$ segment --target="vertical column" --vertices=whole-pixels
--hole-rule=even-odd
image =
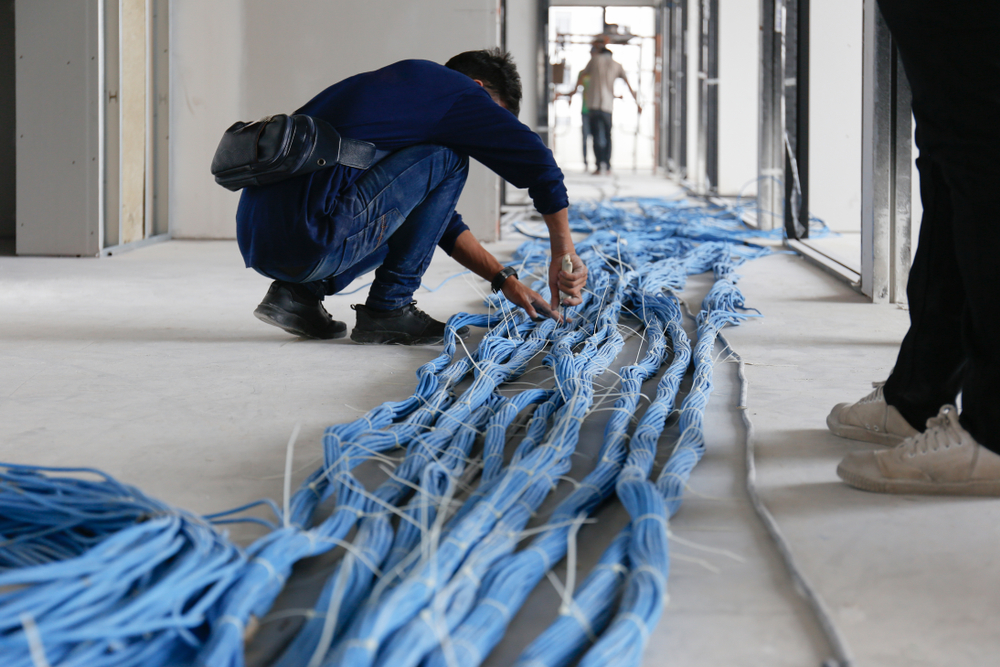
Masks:
[[[906,289],[912,260],[911,237],[912,218],[911,214],[912,206],[912,95],[897,49],[893,46],[893,64],[894,80],[892,84],[893,97],[892,104],[893,132],[892,200],[891,207],[893,215],[890,240],[890,302],[900,304],[907,303]]]
[[[667,148],[667,157],[666,164],[670,174],[683,179],[687,176],[687,106],[686,102],[687,78],[687,0],[676,0],[667,7],[669,26],[667,32],[667,108],[665,133]]]
[[[666,168],[667,162],[667,145],[668,89],[666,84],[669,76],[667,71],[669,60],[668,54],[669,42],[669,9],[659,4],[655,9],[654,83],[655,114],[654,125],[654,175],[660,167]]]
[[[152,14],[149,31],[149,51],[150,71],[147,83],[148,134],[147,145],[146,236],[155,236],[169,233],[168,185],[169,165],[169,97],[170,77],[169,68],[170,52],[169,45],[170,29],[169,10],[170,0],[151,0],[150,6]]]
[[[0,4],[0,98],[6,102],[0,105],[0,245],[4,245],[15,237],[16,187],[16,148],[15,135],[16,123],[15,102],[16,96],[15,65],[16,61],[14,3],[8,1]]]
[[[121,24],[119,0],[102,0],[103,18],[102,22],[103,36],[101,51],[104,57],[102,97],[100,108],[101,117],[100,124],[105,130],[101,145],[103,169],[101,174],[103,190],[101,221],[103,234],[101,249],[116,246],[122,243],[120,219],[121,220],[121,82],[120,40]]]
[[[757,222],[760,229],[773,229],[783,223],[784,215],[785,149],[784,144],[785,119],[784,98],[785,66],[783,39],[785,12],[783,0],[761,0],[761,26],[759,84],[760,98],[759,117]]]
[[[808,238],[809,226],[808,190],[809,86],[809,0],[785,0],[785,12],[783,40],[784,56],[784,146],[785,150],[784,213],[783,220],[787,238],[794,239]]]
[[[537,48],[535,61],[537,66],[536,81],[536,90],[537,98],[535,131],[541,138],[546,145],[550,145],[549,140],[549,100],[551,96],[550,89],[550,66],[548,50],[549,30],[549,0],[537,0]]]
[[[696,167],[690,177],[699,193],[717,193],[718,182],[718,0],[701,0],[700,6],[699,59],[699,70],[698,139]]]
[[[890,34],[875,0],[865,0],[862,141],[862,291],[876,303],[890,302],[899,303],[905,302],[906,281],[910,267],[911,127],[910,92]]]

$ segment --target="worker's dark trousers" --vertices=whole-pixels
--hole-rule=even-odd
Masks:
[[[596,164],[598,168],[610,169],[611,146],[612,113],[591,109],[588,114],[590,119],[590,125]]]
[[[960,390],[962,394],[961,423],[979,443],[1000,454],[1000,197],[1000,2],[981,0],[880,0],[881,9],[898,47],[912,89],[923,214],[918,246],[909,278],[907,293],[911,324],[900,349],[894,369],[884,388],[885,397],[913,426],[921,429],[943,404],[954,403]]]

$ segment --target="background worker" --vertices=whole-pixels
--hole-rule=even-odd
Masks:
[[[612,148],[611,130],[614,99],[614,84],[617,79],[623,80],[636,103],[638,111],[641,115],[642,108],[638,101],[637,94],[627,79],[623,66],[613,59],[611,52],[607,49],[605,37],[599,36],[593,40],[590,60],[580,75],[590,77],[589,85],[584,89],[584,102],[588,110],[596,164],[595,175],[609,174]]]
[[[522,94],[519,76],[508,54],[493,50],[465,52],[442,64],[409,59],[349,78],[327,88],[296,112],[328,121],[343,137],[371,142],[388,155],[366,170],[339,165],[265,186],[244,188],[237,214],[237,238],[247,266],[275,280],[254,313],[259,319],[299,336],[328,339],[346,336],[346,323],[334,320],[321,304],[324,296],[341,291],[358,276],[373,270],[375,275],[365,303],[352,306],[357,317],[351,340],[371,344],[433,344],[442,342],[446,326],[415,307],[413,296],[437,246],[533,316],[557,317],[560,290],[567,294],[564,305],[579,305],[587,270],[576,254],[567,223],[568,200],[563,175],[538,135],[516,119]],[[552,260],[547,281],[552,295],[549,303],[503,267],[477,240],[454,209],[467,177],[470,156],[529,194],[549,229]],[[562,258],[571,256],[573,272],[561,271]]]

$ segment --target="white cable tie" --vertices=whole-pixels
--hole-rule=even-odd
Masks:
[[[724,556],[741,563],[745,563],[746,559],[735,553],[727,550],[700,544],[680,537],[668,529],[667,534],[669,539],[685,546],[692,548],[719,555]]]
[[[301,423],[296,423],[287,445],[283,491],[283,514],[284,512],[283,524],[286,528],[290,526],[290,508],[291,486],[291,478],[295,443],[301,429]]]
[[[549,571],[551,568],[551,564],[548,555],[537,545],[531,547],[526,551],[534,551],[539,554],[542,558],[544,566],[544,570]]]
[[[460,574],[463,575],[474,583],[475,586],[478,587],[482,584],[482,580],[477,576],[472,566],[471,565],[467,565],[461,569]]]
[[[29,647],[30,655],[33,663],[35,667],[51,667],[46,656],[43,643],[40,632],[34,620],[34,617],[29,613],[25,612],[20,614],[19,619],[24,630]]]
[[[243,621],[236,617],[232,615],[223,615],[219,620],[220,625],[226,624],[230,624],[236,627],[238,632],[242,635],[245,629],[245,625]]]
[[[647,513],[636,518],[632,520],[632,524],[637,524],[643,521],[648,520],[654,520],[659,522],[666,526],[668,522],[666,517],[662,515],[650,513]]]
[[[345,644],[347,648],[357,647],[373,653],[377,650],[378,646],[377,640],[370,638],[359,638],[348,640]]]
[[[639,629],[642,636],[642,642],[645,646],[649,637],[649,631],[646,626],[644,619],[633,612],[627,612],[617,617],[622,621],[630,621],[635,624],[638,629]]]
[[[283,577],[280,577],[275,567],[267,560],[261,557],[256,557],[250,563],[258,563],[263,566],[268,572],[268,578],[274,578],[283,581]]]
[[[648,572],[653,575],[658,580],[666,584],[666,578],[663,573],[654,567],[648,564],[644,564],[631,571],[636,574],[643,572]]]
[[[561,605],[559,611],[560,615],[571,616],[581,625],[591,643],[595,643],[597,638],[589,621],[583,613],[576,601],[571,599],[568,606],[565,604]]]
[[[627,575],[629,571],[627,567],[626,567],[620,563],[611,563],[611,564],[598,565],[595,569],[608,569],[618,574],[623,575]]]
[[[510,610],[508,606],[492,598],[485,598],[481,604],[492,606],[499,610],[503,616],[505,625],[510,619]]]

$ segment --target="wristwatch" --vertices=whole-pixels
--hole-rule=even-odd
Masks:
[[[491,288],[494,293],[499,293],[501,290],[504,283],[509,277],[514,276],[516,279],[518,275],[516,270],[513,266],[508,266],[499,271],[493,278],[491,282]]]

